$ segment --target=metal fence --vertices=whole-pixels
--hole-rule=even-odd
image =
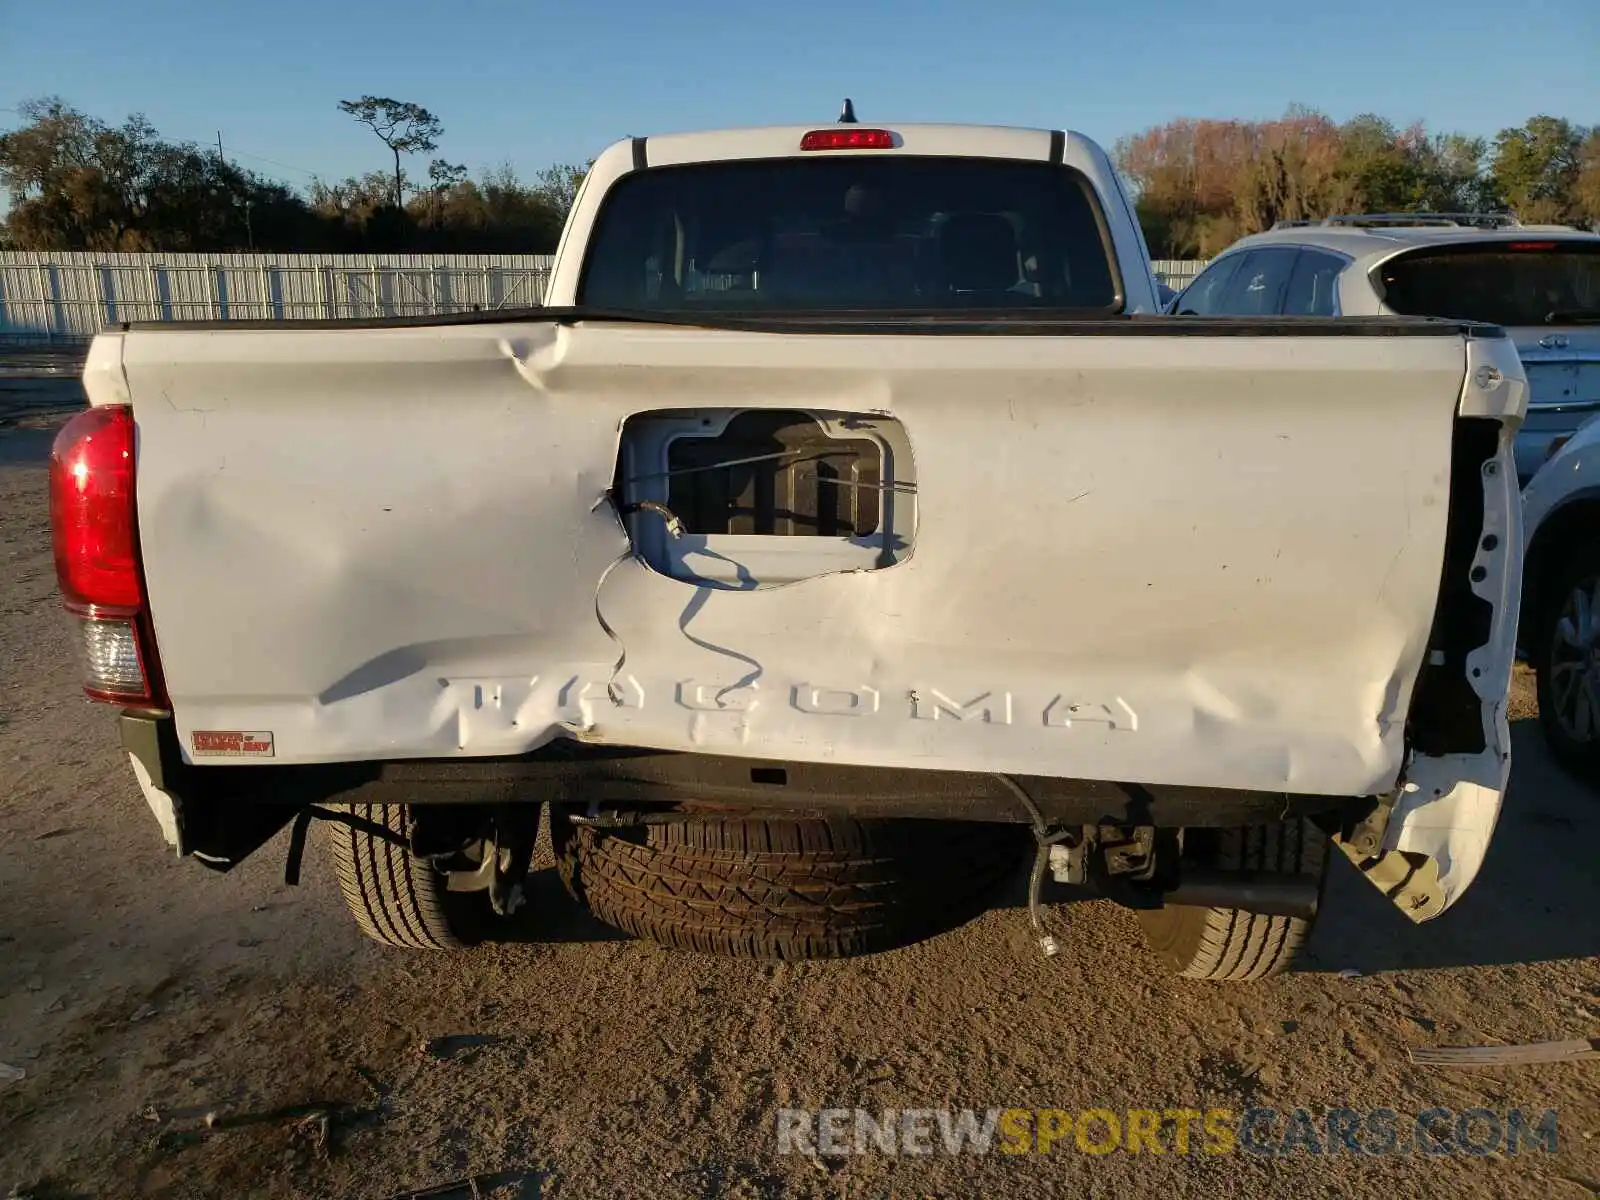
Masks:
[[[8,341],[83,340],[109,324],[127,321],[157,321],[391,317],[537,305],[542,302],[553,258],[546,255],[301,255],[105,254],[89,252],[0,252],[0,337]],[[1154,263],[1159,278],[1179,289],[1203,269],[1204,262],[1173,260]]]
[[[1154,260],[1152,266],[1158,279],[1175,290],[1181,290],[1196,277],[1208,264],[1210,260]]]
[[[552,261],[549,255],[239,255],[0,252],[0,335],[10,339],[75,340],[89,337],[107,324],[128,321],[241,320],[319,318],[375,318],[537,305],[542,301]]]

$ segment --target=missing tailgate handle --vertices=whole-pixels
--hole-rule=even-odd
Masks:
[[[702,409],[640,413],[624,423],[616,487],[630,537],[641,559],[654,570],[685,582],[731,590],[752,590],[843,571],[871,571],[892,565],[910,556],[915,531],[916,479],[910,443],[901,424],[893,418],[863,414],[772,409]],[[666,527],[646,514],[658,510],[672,513],[679,524]]]

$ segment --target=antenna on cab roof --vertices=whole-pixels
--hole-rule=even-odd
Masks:
[[[846,123],[853,124],[858,123],[854,109],[852,100],[848,97],[844,99],[841,111],[838,119],[838,123]]]

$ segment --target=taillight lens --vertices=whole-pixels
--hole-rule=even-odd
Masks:
[[[82,641],[81,652],[86,691],[92,698],[114,702],[147,704],[154,702],[140,647],[140,629],[134,620],[78,615],[77,622]]]
[[[806,133],[802,138],[800,147],[802,151],[847,150],[878,150],[896,148],[895,135],[888,130],[856,128],[852,127],[816,130]]]
[[[49,492],[54,554],[59,586],[67,609],[79,620],[85,673],[85,690],[94,698],[129,704],[156,705],[160,692],[144,596],[138,544],[135,499],[135,427],[130,409],[125,406],[100,406],[78,414],[64,425],[54,442],[49,468]]]
[[[143,604],[137,557],[134,497],[134,426],[130,410],[122,406],[94,407],[72,418],[55,438],[50,465],[50,501],[55,560],[60,588],[69,608],[95,607],[134,610]]]

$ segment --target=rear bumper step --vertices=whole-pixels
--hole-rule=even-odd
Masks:
[[[123,746],[141,763],[155,787],[173,796],[186,809],[267,805],[293,807],[314,803],[506,804],[549,802],[617,810],[649,805],[658,811],[732,815],[771,814],[1029,822],[1029,815],[998,776],[979,773],[779,762],[730,756],[594,747],[564,741],[523,757],[385,761],[320,765],[195,766],[183,761],[171,716],[129,712],[122,716]],[[1022,776],[1014,776],[1050,824],[1152,825],[1166,827],[1235,827],[1366,806],[1360,798]]]

